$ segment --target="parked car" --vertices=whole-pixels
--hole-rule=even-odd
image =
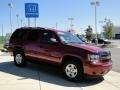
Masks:
[[[51,64],[56,65],[62,68],[63,75],[69,80],[74,81],[79,80],[84,78],[82,77],[101,77],[110,71],[112,67],[111,55],[110,52],[100,48],[83,44],[83,42],[74,35],[68,32],[60,31],[51,29],[43,28],[37,28],[28,27],[24,28],[20,28],[16,30],[15,31],[12,35],[9,42],[9,46],[8,51],[12,53],[14,57],[14,64],[19,67],[22,67],[26,65],[28,60],[37,61],[43,62]]]
[[[3,46],[5,49],[8,49],[9,45],[9,41],[6,41]]]
[[[102,38],[98,38],[98,44],[111,44],[111,42],[107,39]],[[92,43],[95,43],[96,40],[94,39],[92,39]]]

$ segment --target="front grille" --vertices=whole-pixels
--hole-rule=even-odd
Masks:
[[[100,62],[103,63],[107,63],[111,61],[111,56],[110,52],[100,52]]]
[[[101,60],[101,63],[107,63],[111,60],[109,59],[105,59],[107,60]]]

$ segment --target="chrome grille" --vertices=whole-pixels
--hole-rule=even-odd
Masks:
[[[110,61],[111,61],[111,53],[109,52],[100,52],[100,62],[102,63],[106,63]]]

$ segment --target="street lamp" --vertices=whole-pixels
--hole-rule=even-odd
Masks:
[[[24,27],[26,27],[26,23],[24,21],[23,23]]]
[[[69,21],[70,19],[70,26],[72,32],[73,30],[73,25],[74,27],[73,22],[74,18],[68,18]]]
[[[103,27],[104,21],[99,21],[99,22],[101,25],[100,36],[102,39],[103,37]]]
[[[19,26],[19,14],[16,14],[17,20],[18,28]]]
[[[3,32],[3,23],[2,25],[2,30],[1,28],[2,32],[2,43],[4,43]]]
[[[97,36],[98,38],[97,33],[97,6],[99,6],[100,2],[97,0],[95,0],[91,2],[91,5],[94,5],[95,11],[95,26],[96,38],[96,44],[98,44]]]
[[[21,21],[21,28],[23,24],[23,19],[19,20]]]
[[[10,10],[10,28],[12,34],[12,12],[13,4],[12,3],[8,3],[8,6]]]

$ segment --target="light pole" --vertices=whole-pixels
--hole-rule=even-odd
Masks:
[[[26,27],[26,23],[25,22],[23,23],[24,27]]]
[[[23,20],[21,18],[20,22],[21,20],[21,28],[23,24]]]
[[[8,3],[8,6],[10,10],[10,28],[12,34],[12,12],[13,4],[12,3]]]
[[[19,29],[19,14],[16,14],[17,20],[17,24]]]
[[[94,5],[95,11],[95,26],[96,38],[95,36],[96,40],[96,44],[98,44],[98,41],[97,36],[98,38],[97,33],[98,35],[97,30],[97,6],[99,6],[100,2],[97,0],[95,0],[91,2],[91,5]]]
[[[99,21],[99,22],[101,25],[100,35],[102,39],[103,37],[103,23],[104,25],[105,21]]]
[[[70,19],[70,29],[72,30],[69,30],[73,32],[73,25],[74,27],[73,22],[74,18],[68,18],[69,21]]]
[[[3,23],[2,26],[2,44],[4,42],[3,35]]]
[[[35,16],[34,20],[35,28],[36,26],[36,18]]]

